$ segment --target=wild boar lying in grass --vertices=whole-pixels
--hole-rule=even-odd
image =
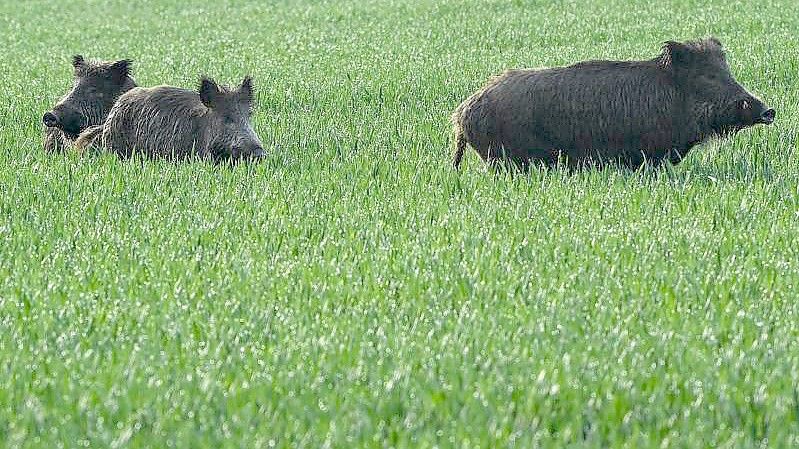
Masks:
[[[86,61],[82,55],[73,56],[74,81],[72,90],[55,105],[52,110],[45,113],[42,118],[45,128],[44,148],[49,151],[61,151],[72,145],[82,131],[89,127],[102,124],[119,96],[137,86],[131,76],[131,60],[121,60],[113,62]]]
[[[149,157],[163,157],[176,159],[199,158],[208,158],[216,160],[230,159],[235,160],[259,157],[264,154],[263,145],[251,126],[251,116],[254,99],[252,79],[247,77],[235,91],[206,78],[202,78],[198,92],[170,86],[161,86],[150,88],[135,88],[120,97],[103,125],[87,129],[76,142],[77,149],[83,149],[97,140],[102,147],[124,157],[139,153]]]
[[[589,164],[600,166],[610,162],[636,169],[646,161],[657,167],[666,159],[674,164],[680,162],[691,148],[712,136],[729,134],[756,124],[772,124],[776,112],[737,83],[730,72],[721,43],[715,37],[703,40],[681,43],[670,41],[665,43],[658,58],[641,61],[585,61],[566,67],[541,69],[511,70],[495,78],[461,104],[452,115],[455,133],[454,167],[458,168],[467,144],[471,145],[486,162],[512,161],[524,167],[531,163],[556,164],[561,157],[571,167]]]

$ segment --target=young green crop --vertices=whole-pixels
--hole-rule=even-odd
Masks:
[[[0,446],[15,448],[283,447],[287,448],[646,447],[787,447],[799,445],[799,218],[799,13],[792,1],[724,2],[602,0],[593,2],[378,0],[246,2],[109,1],[0,1],[0,39],[7,55],[0,61]],[[523,177],[491,172],[470,150],[460,174],[450,168],[449,114],[459,102],[504,68],[562,65],[589,58],[638,59],[657,55],[661,41],[712,35],[724,41],[735,78],[778,111],[776,123],[696,148],[684,163],[658,172],[534,170]],[[218,167],[205,162],[121,161],[110,155],[48,155],[41,150],[41,115],[71,86],[70,57],[76,53],[103,59],[132,58],[138,84],[193,87],[202,73],[231,84],[250,73],[258,87],[255,127],[272,156],[257,166]]]

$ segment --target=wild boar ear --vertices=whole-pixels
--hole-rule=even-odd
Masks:
[[[124,82],[126,78],[132,73],[132,65],[133,61],[129,59],[125,59],[114,62],[109,68],[109,73],[112,79],[116,82],[120,84]]]
[[[213,108],[218,98],[221,93],[218,84],[212,79],[203,76],[200,83],[199,92],[201,102],[208,108]]]
[[[238,89],[239,98],[244,102],[248,104],[252,104],[254,97],[254,90],[252,78],[248,76],[244,78],[244,79]]]
[[[86,64],[85,60],[83,56],[78,54],[79,55],[74,55],[72,59],[72,65],[76,72],[76,73],[84,68]]]
[[[682,43],[674,41],[668,41],[664,43],[661,59],[662,66],[669,66],[687,61],[691,51],[689,47]]]

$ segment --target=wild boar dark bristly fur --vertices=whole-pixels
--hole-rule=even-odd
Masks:
[[[512,70],[492,79],[488,84],[461,104],[452,115],[455,137],[454,167],[459,167],[466,145],[470,144],[486,162],[511,161],[523,166],[533,163],[556,164],[561,157],[572,167],[590,164],[601,166],[609,162],[635,168],[646,162],[656,166],[667,160],[674,164],[680,162],[692,147],[712,136],[730,134],[759,123],[773,123],[775,113],[735,81],[729,70],[721,43],[715,37],[702,40],[682,43],[671,41],[664,43],[660,56],[646,61],[587,61],[560,68]]]
[[[237,89],[230,89],[207,78],[202,78],[198,92],[170,86],[161,86],[150,88],[136,88],[121,96],[112,109],[103,125],[86,130],[75,144],[80,150],[98,140],[101,146],[123,157],[129,157],[136,152],[149,157],[163,157],[173,159],[184,159],[194,157],[216,159],[241,159],[263,156],[263,147],[250,122],[254,98],[252,79],[247,76]]]
[[[83,56],[77,55],[73,57],[74,80],[72,89],[49,111],[44,114],[42,119],[45,126],[44,148],[49,151],[61,151],[71,145],[81,132],[89,127],[102,124],[119,96],[137,86],[131,76],[132,61],[127,59],[110,62],[85,60]]]

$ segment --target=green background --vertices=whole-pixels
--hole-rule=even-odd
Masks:
[[[799,9],[792,0],[733,1],[293,1],[262,3],[227,1],[0,1],[0,330],[0,446],[13,448],[278,447],[306,448],[673,447],[786,447],[799,444],[799,132]],[[536,171],[521,177],[492,172],[470,150],[460,174],[450,168],[449,114],[463,99],[505,68],[562,65],[589,58],[642,59],[657,56],[662,42],[711,36],[723,40],[736,79],[777,110],[777,122],[697,147],[683,164],[658,171]],[[111,155],[46,155],[41,148],[41,117],[71,86],[70,57],[76,53],[99,59],[133,58],[138,84],[193,87],[204,73],[232,85],[253,74],[259,94],[254,126],[272,155],[257,166],[218,167],[205,162],[121,161]]]

